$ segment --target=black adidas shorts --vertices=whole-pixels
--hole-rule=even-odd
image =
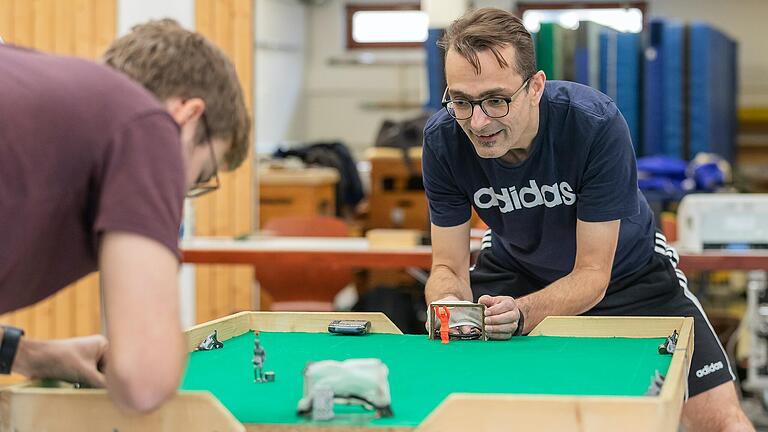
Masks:
[[[688,378],[688,396],[694,396],[721,384],[735,379],[726,355],[698,300],[688,289],[687,280],[681,270],[677,269],[678,255],[672,248],[666,245],[666,240],[662,234],[656,233],[656,249],[651,260],[644,268],[611,283],[603,300],[583,315],[624,316],[682,316],[694,318],[694,352]],[[492,254],[489,241],[484,239],[483,248],[469,274],[475,302],[481,295],[522,297],[544,287],[520,272],[504,269]]]

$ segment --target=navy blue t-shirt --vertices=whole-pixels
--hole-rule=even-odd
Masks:
[[[471,218],[471,205],[493,232],[492,249],[494,256],[511,269],[525,274],[542,284],[549,284],[571,272],[575,260],[577,219],[588,222],[620,220],[620,232],[612,273],[612,281],[638,270],[648,263],[653,253],[654,220],[651,210],[638,188],[635,156],[626,122],[613,101],[605,95],[587,86],[564,81],[548,81],[541,99],[539,128],[527,159],[515,165],[506,164],[498,159],[485,159],[478,156],[471,142],[458,123],[443,110],[432,116],[425,127],[423,159],[424,184],[429,202],[431,222],[438,226],[447,227],[463,224]]]

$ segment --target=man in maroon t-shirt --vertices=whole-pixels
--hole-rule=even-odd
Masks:
[[[180,323],[177,275],[179,256],[177,242],[184,198],[212,190],[218,185],[217,169],[235,169],[247,155],[250,123],[234,68],[222,52],[198,34],[185,30],[170,19],[135,27],[131,33],[115,41],[104,56],[106,66],[74,58],[54,56],[0,44],[0,314],[35,303],[93,271],[100,270],[107,335],[41,342],[21,337],[19,328],[2,327],[0,349],[0,372],[16,372],[31,377],[56,378],[108,389],[115,403],[128,410],[144,412],[153,409],[176,392],[182,372],[185,354]]]

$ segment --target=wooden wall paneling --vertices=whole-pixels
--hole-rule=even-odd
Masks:
[[[91,14],[89,9],[91,0],[74,0],[74,25],[75,47],[75,55],[85,57],[95,57],[95,42],[92,38],[93,28],[94,23],[91,18]]]
[[[33,3],[30,1],[23,1],[17,0],[14,4],[13,12],[14,26],[13,43],[19,45],[30,47],[34,47],[34,15]]]
[[[246,104],[252,116],[254,108],[253,98],[254,54],[254,1],[237,1],[234,13],[235,50],[234,57],[239,76],[241,77]],[[242,170],[237,172],[236,189],[237,193],[236,200],[237,207],[235,212],[237,235],[250,232],[255,228],[253,224],[255,200],[253,185],[254,174],[253,167],[253,147],[249,151]],[[250,266],[242,266],[234,270],[238,273],[236,279],[237,287],[236,296],[238,308],[253,310],[255,302],[253,297],[254,269]],[[253,128],[250,137],[256,136]],[[251,138],[251,142],[255,141]]]
[[[213,273],[213,266],[207,265],[196,265],[196,322],[200,322],[214,315],[214,311],[210,310],[212,306],[213,284],[211,280]],[[211,213],[212,209],[209,201],[215,193],[191,201],[194,214],[194,233],[197,235],[212,235],[211,228]],[[204,29],[207,30],[211,28],[211,20],[213,16],[213,0],[198,0],[195,7],[196,19],[196,29],[202,33]]]
[[[15,0],[0,0],[0,36],[4,39],[5,43],[10,43],[14,41],[14,32]]]
[[[117,0],[92,0],[95,20],[95,32],[93,36],[97,51],[95,56],[101,56],[117,35]]]
[[[100,291],[98,274],[93,274],[81,280],[68,289],[73,289],[75,298],[73,311],[75,331],[75,335],[79,336],[99,333],[101,329],[100,304]]]
[[[53,27],[54,18],[54,14],[51,7],[52,5],[50,0],[33,0],[32,3],[33,12],[32,16],[33,22],[33,27],[32,31],[35,48],[46,52],[53,52],[54,47],[55,31]]]
[[[249,107],[251,106],[252,30],[253,2],[249,0],[198,0],[196,4],[196,28],[224,51],[234,63]],[[220,190],[195,202],[195,235],[234,236],[249,232],[251,228],[251,163],[247,160],[236,172],[222,174],[222,186]],[[251,290],[253,281],[253,273],[250,266],[198,266],[197,285],[197,322],[203,322],[229,314],[237,310],[250,309],[252,302]]]
[[[245,300],[246,304],[238,304],[244,297],[238,294],[241,292],[250,293],[249,285],[252,280],[242,284],[241,280],[244,267],[228,270],[228,281],[229,285],[226,308],[221,311],[222,316],[243,310],[250,310],[250,296]],[[232,59],[233,63],[242,63],[243,59],[238,56],[238,47],[245,43],[253,48],[252,39],[237,34],[236,19],[236,13],[240,6],[236,3],[245,3],[237,0],[229,0],[226,15],[227,37],[227,51]],[[229,199],[231,215],[230,219],[232,235],[239,235],[244,233],[238,225],[238,220],[247,216],[242,213],[241,202],[249,200],[248,196],[241,197],[238,184],[242,175],[238,169],[228,174],[231,185],[227,199]],[[241,69],[237,69],[239,76],[243,77]],[[248,165],[248,159],[242,163]],[[247,227],[246,232],[251,228]]]
[[[220,190],[216,192],[208,195],[198,202],[203,212],[207,213],[208,218],[208,226],[200,224],[196,225],[196,229],[203,235],[218,235],[217,224],[216,203],[223,190]],[[209,319],[217,316],[218,306],[218,298],[217,293],[219,289],[217,282],[217,275],[219,266],[211,265],[209,268],[209,275],[207,280],[208,286],[207,294],[208,302],[206,309],[207,315],[205,319]],[[208,11],[209,15],[209,25],[207,29],[197,26],[196,29],[202,33],[208,32],[207,36],[213,40],[216,36],[215,32],[216,4],[217,0],[209,1]],[[222,188],[227,186],[222,184]],[[200,322],[200,316],[197,321]],[[224,180],[224,175],[221,179]]]
[[[215,215],[217,223],[217,231],[225,235],[236,235],[234,223],[235,203],[233,177],[233,173],[225,173],[223,179],[228,187],[216,198]],[[233,0],[220,0],[215,3],[214,31],[216,35],[217,44],[228,54],[234,63],[233,52],[232,14]],[[217,299],[216,316],[225,316],[232,313],[234,284],[233,278],[235,269],[228,269],[224,266],[218,266],[216,274]]]
[[[247,78],[248,88],[244,93],[247,106],[253,109],[253,93],[251,84],[253,73],[253,44],[254,8],[243,4],[248,2],[236,2],[236,6],[233,12],[233,19],[232,28],[234,35],[233,60],[237,66],[240,77]],[[240,235],[250,232],[253,228],[253,215],[254,199],[252,185],[252,152],[250,152],[243,164],[248,166],[244,171],[238,170],[233,174],[235,197],[235,234]],[[254,303],[253,294],[254,272],[253,268],[249,266],[239,266],[234,272],[235,292],[234,296],[235,310],[253,309]]]

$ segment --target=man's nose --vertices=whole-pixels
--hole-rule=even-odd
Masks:
[[[485,113],[482,109],[480,105],[475,105],[473,111],[472,116],[470,119],[470,125],[473,130],[478,131],[489,124],[491,120]]]

